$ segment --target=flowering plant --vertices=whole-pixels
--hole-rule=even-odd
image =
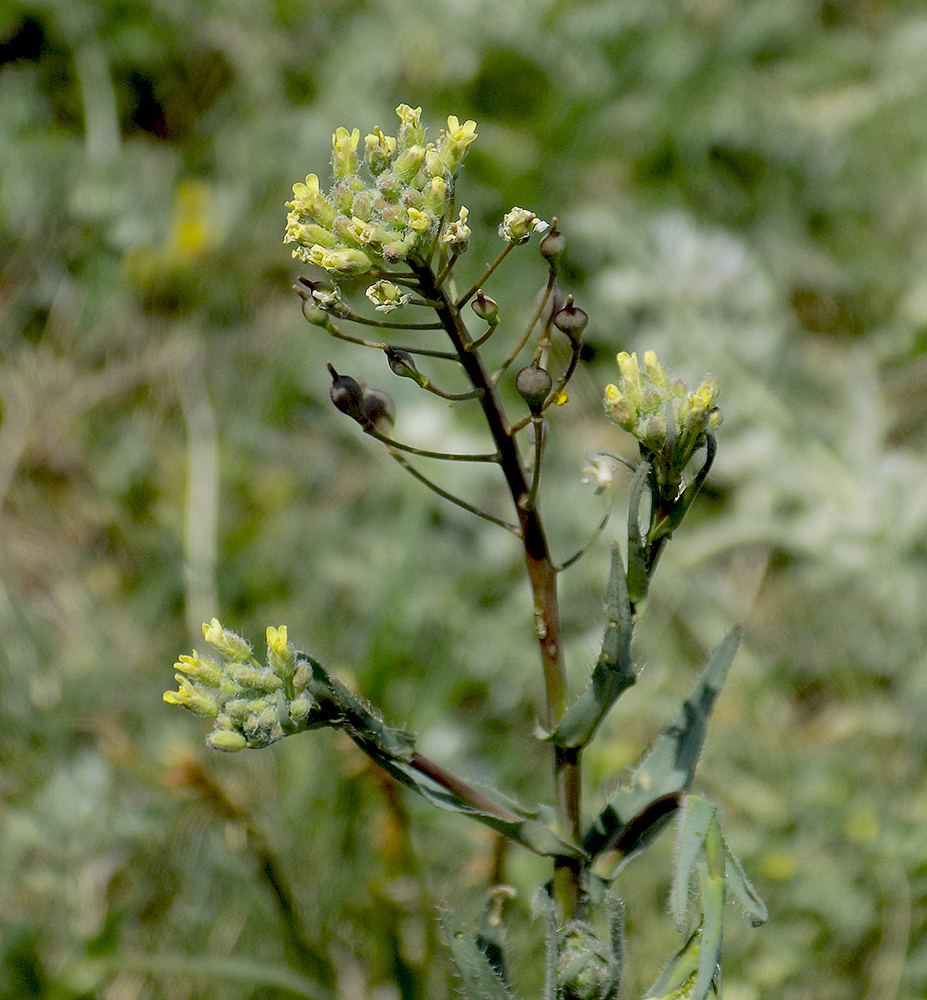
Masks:
[[[558,577],[595,544],[609,523],[606,514],[577,553],[556,563],[548,545],[539,496],[550,407],[567,401],[567,386],[580,364],[588,316],[558,284],[565,239],[557,226],[518,206],[505,214],[498,231],[505,245],[493,262],[460,292],[454,269],[470,243],[469,211],[456,200],[457,175],[476,136],[475,122],[449,117],[436,142],[427,142],[419,110],[401,104],[396,137],[376,129],[364,138],[362,164],[359,129],[338,128],[333,136],[333,184],[325,193],[315,173],[294,186],[284,235],[296,258],[324,272],[295,286],[307,320],[336,338],[383,352],[391,373],[440,398],[480,406],[491,446],[484,452],[455,453],[418,449],[395,436],[396,408],[389,395],[329,366],[331,402],[412,476],[443,499],[519,538],[533,597],[532,611],[544,690],[538,735],[549,747],[554,779],[552,802],[527,809],[495,791],[483,790],[419,752],[411,734],[387,725],[378,713],[289,640],[286,626],[266,629],[266,663],[259,663],[248,643],[213,620],[202,629],[218,660],[193,652],[176,662],[178,688],[163,697],[212,721],[208,743],[225,752],[265,747],[285,737],[318,727],[338,728],[394,779],[438,806],[485,824],[513,843],[552,860],[552,878],[534,896],[533,909],[546,928],[545,998],[594,1000],[619,996],[624,956],[624,906],[618,894],[621,868],[676,817],[678,836],[670,905],[683,942],[652,986],[647,997],[702,998],[719,995],[723,905],[731,894],[755,924],[767,914],[721,831],[719,809],[692,787],[710,713],[738,646],[739,630],[733,628],[710,657],[675,719],[593,818],[582,808],[581,757],[616,700],[636,682],[631,640],[661,553],[689,511],[711,468],[721,419],[716,381],[707,375],[694,391],[671,379],[654,353],[617,353],[619,380],[604,390],[605,415],[637,440],[637,462],[606,451],[590,458],[584,474],[600,494],[610,489],[621,466],[630,474],[625,556],[614,541],[606,597],[607,627],[585,690],[574,695],[567,684],[558,595]],[[513,997],[501,928],[504,886],[492,886],[478,934],[472,934],[448,907],[440,917],[467,997]],[[502,328],[502,309],[483,289],[505,257],[537,236],[548,274],[534,311],[492,369],[483,350]],[[420,472],[417,459],[494,465],[506,484],[511,508],[503,514],[455,494]],[[407,315],[415,309],[431,314],[427,321],[370,318],[354,310],[338,281],[362,275],[372,279],[365,292],[376,313]],[[512,380],[525,412],[510,420],[499,392],[499,384],[530,344],[531,355]],[[401,345],[346,333],[347,322],[410,338]],[[458,384],[451,389],[429,372],[440,364],[458,368]],[[568,358],[559,371],[551,371],[554,339],[561,339]],[[448,339],[449,351],[432,346],[437,333]]]

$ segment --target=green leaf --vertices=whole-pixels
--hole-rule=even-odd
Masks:
[[[704,1000],[710,989],[720,960],[721,952],[725,887],[723,876],[713,877],[709,874],[708,867],[703,861],[697,865],[699,876],[703,917],[701,932],[701,946],[696,983],[691,995],[692,1000]]]
[[[579,858],[583,856],[582,849],[560,837],[550,828],[533,818],[534,814],[495,793],[486,793],[446,772],[442,774],[458,791],[429,775],[425,760],[416,753],[414,739],[410,733],[386,725],[370,706],[327,672],[323,666],[305,654],[299,653],[312,668],[311,692],[319,704],[313,725],[343,729],[363,752],[400,783],[412,789],[436,807],[466,815],[492,828],[540,855]],[[438,769],[432,766],[430,770],[435,774]]]
[[[637,607],[646,597],[649,585],[649,575],[647,569],[647,551],[640,525],[640,511],[645,483],[651,471],[652,463],[644,458],[639,464],[631,483],[629,494],[628,525],[628,557],[627,588],[631,604]]]
[[[545,972],[543,992],[543,1000],[558,1000],[558,979],[557,975],[558,953],[557,919],[554,903],[547,888],[542,887],[537,890],[531,901],[531,916],[536,919],[539,915],[543,916],[545,923]]]
[[[670,896],[670,908],[677,929],[681,932],[685,929],[688,920],[691,879],[698,857],[701,852],[711,824],[716,817],[717,807],[702,795],[687,795],[683,803],[679,825],[673,878]]]
[[[622,693],[635,683],[636,678],[631,658],[632,620],[625,572],[618,543],[612,545],[611,567],[606,602],[608,619],[602,648],[592,673],[590,684],[574,703],[568,708],[556,729],[546,737],[557,745],[571,747],[584,746],[590,742],[598,726]]]
[[[454,911],[444,906],[438,915],[445,934],[453,962],[462,982],[464,996],[469,1000],[513,1000],[513,994],[497,975],[486,956],[478,946],[473,937],[465,928]]]
[[[648,541],[652,543],[670,535],[677,529],[692,506],[702,487],[714,460],[717,448],[715,435],[710,431],[706,435],[706,458],[701,468],[692,481],[687,485],[667,516],[660,521],[650,531]]]
[[[740,642],[741,630],[736,626],[726,636],[706,664],[673,723],[664,731],[631,774],[629,783],[619,788],[585,835],[583,846],[593,858],[613,842],[620,830],[636,816],[645,812],[649,805],[670,794],[686,790],[691,786],[704,741],[711,712]]]
[[[734,854],[722,832],[722,837],[726,861],[725,866],[725,875],[726,883],[733,895],[744,908],[747,917],[754,927],[762,926],[768,919],[768,908],[749,880],[738,857]]]
[[[687,987],[696,975],[700,952],[700,938],[697,930],[670,959],[655,982],[646,993],[647,1000],[669,1000],[669,998],[681,997],[683,989]]]

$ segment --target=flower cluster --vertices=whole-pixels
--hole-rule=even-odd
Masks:
[[[385,135],[379,128],[364,138],[364,158],[373,182],[362,177],[358,151],[360,132],[339,127],[333,135],[333,185],[328,194],[321,192],[318,175],[309,174],[304,182],[293,185],[293,200],[288,203],[285,243],[296,243],[293,256],[340,276],[368,273],[382,263],[396,264],[410,257],[426,257],[452,206],[455,181],[466,152],[476,136],[474,121],[461,122],[451,115],[437,142],[425,142],[425,130],[420,121],[421,109],[402,104],[396,110],[400,120],[398,136]],[[457,222],[451,223],[448,242],[456,253],[465,247],[469,234],[463,209]]]
[[[267,746],[286,735],[304,728],[315,702],[308,689],[311,679],[311,664],[298,658],[294,647],[288,643],[286,626],[266,629],[266,666],[257,662],[248,643],[237,634],[224,629],[215,618],[203,627],[204,638],[221,654],[221,662],[201,656],[196,652],[181,656],[175,665],[178,690],[164,692],[164,702],[184,707],[203,717],[214,720],[214,728],[206,740],[215,749],[230,751]]]
[[[635,353],[619,352],[617,359],[621,374],[618,386],[611,384],[606,387],[604,404],[606,416],[638,439],[642,453],[654,459],[655,466],[661,469],[667,482],[677,482],[696,449],[705,443],[707,434],[721,425],[722,415],[716,404],[719,389],[713,376],[707,374],[696,390],[691,392],[682,380],[671,380],[653,351],[646,351],[641,366]]]

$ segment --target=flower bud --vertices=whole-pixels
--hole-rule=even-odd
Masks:
[[[436,217],[441,218],[447,212],[450,201],[450,189],[443,177],[433,177],[426,185],[423,191],[425,203]]]
[[[528,405],[530,412],[535,416],[539,415],[552,387],[552,380],[550,374],[536,363],[532,363],[519,371],[516,377],[516,389]]]
[[[260,692],[267,694],[283,686],[283,680],[269,669],[258,668],[245,664],[228,667],[227,673],[241,689]]]
[[[247,747],[248,743],[245,737],[238,732],[230,730],[217,729],[207,736],[207,743],[214,749],[231,752],[239,751]]]
[[[400,183],[406,184],[410,183],[418,172],[424,159],[425,151],[421,145],[413,145],[402,152],[397,156],[393,164],[393,173]]]
[[[358,382],[351,377],[339,375],[330,363],[327,366],[333,380],[330,389],[330,397],[334,405],[340,410],[359,422],[364,422],[363,411],[364,394]]]

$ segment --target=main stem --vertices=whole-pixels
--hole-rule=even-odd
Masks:
[[[479,401],[500,457],[500,464],[518,514],[528,573],[533,595],[535,628],[539,646],[546,693],[546,726],[551,731],[557,726],[566,708],[566,682],[557,591],[557,572],[551,558],[536,503],[529,503],[530,485],[511,428],[494,384],[471,340],[457,309],[436,282],[434,274],[426,264],[411,263],[423,297],[435,303],[435,310],[473,387],[484,390]],[[554,777],[557,820],[562,833],[576,843],[581,843],[580,782],[581,751],[577,748],[554,747]],[[555,859],[555,896],[566,918],[578,917],[582,911],[583,882],[581,865],[574,859],[559,857]]]

